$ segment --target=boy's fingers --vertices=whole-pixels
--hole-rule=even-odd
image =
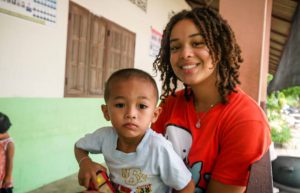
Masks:
[[[89,188],[90,178],[84,178],[83,181],[83,186],[87,188]]]
[[[84,178],[82,178],[79,174],[78,176],[78,181],[81,186],[85,185],[84,184]]]
[[[98,188],[97,178],[96,173],[95,171],[92,175],[92,179],[91,179],[93,184],[95,188]]]
[[[79,182],[80,185],[83,186],[84,186],[84,179],[80,179]]]

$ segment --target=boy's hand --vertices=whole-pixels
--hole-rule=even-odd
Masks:
[[[100,170],[105,171],[106,173],[106,168],[102,165],[92,161],[91,159],[86,159],[81,162],[79,171],[78,176],[78,180],[80,185],[85,187],[88,188],[91,180],[92,182],[95,186],[95,188],[97,184],[96,177],[96,172]]]

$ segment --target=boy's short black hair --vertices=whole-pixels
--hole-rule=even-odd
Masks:
[[[0,112],[0,133],[3,134],[1,133],[6,133],[9,128],[10,128],[11,124],[10,120],[9,120],[8,116]]]
[[[146,80],[150,82],[155,90],[156,98],[156,102],[158,101],[159,95],[158,97],[159,93],[158,88],[154,79],[151,75],[144,71],[139,69],[133,68],[124,68],[126,69],[122,69],[118,70],[111,74],[105,84],[104,97],[105,101],[107,102],[109,98],[110,90],[110,83],[116,80],[125,80],[134,77],[141,78]],[[145,88],[140,88],[143,89]]]

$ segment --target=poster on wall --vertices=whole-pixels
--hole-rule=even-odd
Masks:
[[[151,31],[150,48],[150,54],[148,54],[152,57],[156,57],[158,55],[161,43],[162,35],[161,33],[151,27]]]
[[[23,19],[44,25],[52,25],[56,23],[56,22],[57,0],[0,0],[0,13],[6,14]]]

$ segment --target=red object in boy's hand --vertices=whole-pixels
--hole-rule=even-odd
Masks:
[[[97,186],[96,188],[92,181],[91,180],[90,185],[88,189],[89,190],[97,190],[98,192],[109,193],[116,193],[116,192],[113,187],[109,180],[108,176],[107,175],[104,171],[99,171],[95,174],[97,175],[96,182],[97,180]]]

